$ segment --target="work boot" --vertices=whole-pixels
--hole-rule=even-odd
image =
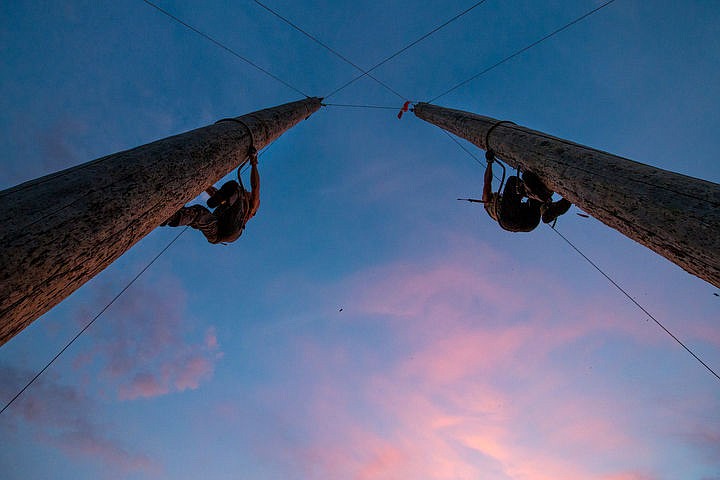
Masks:
[[[559,216],[567,212],[573,203],[563,198],[555,202],[546,202],[541,208],[542,215],[542,219],[543,223],[549,224],[556,220]]]
[[[529,171],[525,171],[522,176],[523,182],[525,185],[526,195],[543,203],[550,201],[552,197],[553,193],[542,181],[539,176]]]
[[[195,218],[198,212],[192,207],[196,207],[194,205],[190,207],[182,207],[171,216],[171,217],[161,224],[161,226],[165,226],[176,227],[190,224]]]
[[[179,224],[181,217],[181,213],[182,212],[178,211],[173,214],[173,215],[163,222],[162,222],[160,226],[166,226],[175,227],[179,226]]]

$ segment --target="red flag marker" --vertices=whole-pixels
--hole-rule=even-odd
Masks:
[[[399,120],[400,119],[401,119],[403,115],[404,112],[407,112],[409,107],[410,101],[406,101],[400,110],[397,116]]]

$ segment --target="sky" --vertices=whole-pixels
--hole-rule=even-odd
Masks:
[[[368,479],[611,480],[720,479],[720,383],[547,226],[521,235],[502,231],[479,206],[455,198],[480,195],[483,168],[437,128],[408,114],[398,121],[395,110],[327,106],[282,136],[260,160],[261,207],[238,242],[227,246],[209,245],[198,231],[187,230],[0,418],[0,471],[4,479]],[[234,116],[300,99],[298,93],[258,71],[139,0],[100,2],[70,0],[63,2],[0,2],[0,189],[65,168]],[[668,170],[719,183],[720,3],[711,0],[663,1],[618,0],[601,11],[436,101],[440,105],[503,119]],[[601,4],[597,0],[489,0],[372,72],[410,101],[426,101]],[[720,370],[720,291],[574,208],[558,221],[557,229],[716,371]],[[325,96],[358,72],[249,0],[158,0],[158,5],[311,96]],[[472,5],[472,0],[421,1],[267,0],[267,4],[360,66],[368,68]],[[103,272],[0,348],[0,400],[4,404],[180,232],[169,227],[156,229]],[[364,77],[327,102],[398,107],[405,101]],[[479,159],[485,153],[467,144]]]

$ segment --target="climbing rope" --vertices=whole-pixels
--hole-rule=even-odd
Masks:
[[[485,2],[485,0],[480,1],[391,55],[365,71],[346,58],[277,13],[256,0],[257,3],[336,55],[364,73],[352,79],[330,93],[324,97],[329,98],[364,76],[369,76],[371,72],[394,58],[421,41]],[[609,0],[604,3],[526,46],[505,57],[499,61],[429,100],[431,103],[489,72],[512,59],[533,48],[594,14],[613,3],[616,0]],[[717,378],[720,380],[720,376],[716,373],[692,351],[656,319],[618,284],[559,232],[554,223],[551,227],[562,238],[639,308],[652,319],[667,333]],[[330,106],[342,106],[356,108],[371,108],[394,109],[393,107],[371,106],[372,105],[326,104]],[[720,206],[708,200],[696,197],[685,192],[674,192],[716,206]],[[480,163],[478,159],[447,132],[443,130],[453,141]],[[496,123],[486,134],[486,145],[489,149],[488,139],[492,130],[502,123],[513,123],[501,121]],[[370,77],[401,98],[403,96],[374,77]],[[640,183],[644,183],[660,188],[670,189],[636,179],[631,179]],[[538,135],[565,143],[572,143],[559,139],[541,134]],[[591,151],[600,151],[589,147],[573,144]],[[503,178],[500,184],[504,183],[505,173],[505,167],[501,164],[503,171]]]
[[[372,75],[367,71],[362,68],[334,49],[306,31],[276,11],[261,2],[257,0],[254,0],[258,5],[269,12],[294,29],[298,31],[345,62],[361,72],[363,75],[367,76],[392,93],[402,99],[408,98],[405,97],[390,86]]]
[[[195,27],[182,20],[176,16],[152,2],[148,0],[141,0],[146,4],[154,8],[166,16],[221,48],[237,58],[243,61],[259,71],[270,77],[289,88],[307,98],[311,98],[301,90],[272,73],[245,57],[241,55],[233,49],[227,46],[213,37],[201,31]]]
[[[429,104],[458,88],[483,75],[512,59],[587,18],[613,3],[616,0],[609,0],[604,3],[530,44],[509,55],[487,68],[428,101]],[[182,20],[148,0],[142,0],[147,4],[151,6],[175,21],[203,37],[264,73],[306,97],[309,96],[236,52],[215,39]],[[486,1],[482,0],[476,3],[386,58],[325,97],[327,99],[349,85],[405,51],[471,11]],[[691,194],[685,191],[675,190],[669,187],[657,185],[637,178],[628,178],[634,182],[663,189],[679,195],[720,208],[720,202],[715,202]],[[258,1],[258,4],[307,36],[341,57],[356,68],[362,69],[355,64],[276,12],[270,9]],[[594,152],[607,153],[600,150],[546,135],[539,132],[533,132],[538,136],[547,138]],[[370,108],[395,109],[397,107],[390,107],[366,105],[332,104],[325,104],[329,106],[340,106],[360,108]],[[608,178],[600,172],[587,171],[575,165],[559,163],[564,166],[605,178]],[[406,98],[391,89],[395,95]]]
[[[590,11],[566,24],[527,46],[515,52],[467,79],[459,83],[428,101],[429,104],[444,96],[474,80],[486,74],[492,70],[523,53],[529,50],[586,18],[606,7],[616,0],[609,0]]]
[[[404,52],[453,22],[486,2],[488,0],[480,0],[465,10],[459,13],[399,50],[384,59],[367,70],[367,72],[355,77],[325,96],[325,99],[328,99],[358,80]]]
[[[397,110],[397,107],[391,106],[372,105],[354,104],[345,104],[327,103],[323,103],[322,106],[337,107],[355,108],[378,109]]]

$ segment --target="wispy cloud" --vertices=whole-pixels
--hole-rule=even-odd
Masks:
[[[215,363],[222,355],[214,328],[210,327],[203,334],[194,330],[185,310],[186,294],[182,286],[172,278],[153,279],[152,286],[147,285],[128,293],[109,311],[94,335],[93,348],[77,358],[75,364],[77,368],[90,364],[99,369],[99,374],[111,387],[116,389],[118,398],[124,400],[155,397],[185,390],[198,388],[202,382],[212,377]]]
[[[30,431],[38,440],[71,456],[94,460],[123,475],[132,472],[159,472],[160,467],[155,460],[117,441],[108,433],[110,428],[92,421],[100,406],[98,395],[109,390],[121,401],[146,399],[197,388],[213,376],[215,363],[222,355],[216,332],[213,326],[197,332],[185,311],[186,293],[180,284],[170,277],[155,277],[143,287],[130,292],[113,306],[91,332],[90,349],[77,355],[73,362],[75,371],[87,379],[78,386],[61,384],[49,371],[6,411],[15,419],[4,427]],[[15,390],[33,374],[9,367],[0,369],[0,392],[3,398],[11,398]],[[82,324],[105,302],[110,293],[101,287],[96,308],[81,306],[75,313],[76,323]]]
[[[149,473],[157,473],[162,470],[159,464],[146,455],[132,452],[126,448],[92,430],[70,430],[51,436],[42,435],[47,442],[69,455],[85,459],[93,459],[106,465],[114,467],[116,473],[127,474],[138,471]]]
[[[267,407],[296,412],[286,429],[303,432],[303,444],[284,443],[282,436],[267,440],[269,449],[291,451],[305,478],[393,479],[398,478],[456,479],[482,478],[529,480],[584,478],[599,480],[654,480],[662,472],[648,471],[642,466],[657,464],[657,438],[649,437],[643,426],[643,401],[620,389],[608,376],[622,374],[628,360],[608,349],[608,344],[655,356],[666,340],[642,321],[631,321],[602,297],[573,299],[553,274],[513,268],[513,261],[477,244],[475,248],[433,259],[421,264],[387,263],[360,273],[332,288],[353,300],[344,313],[342,330],[335,323],[322,335],[317,330],[292,342],[293,349],[283,363],[294,383],[282,387],[294,391],[292,400],[275,389],[262,394]],[[371,324],[392,352],[357,341],[350,332],[368,332]],[[703,438],[712,440],[714,434],[691,429]],[[717,465],[716,459],[705,457],[709,465]]]
[[[46,375],[32,386],[31,390],[21,397],[4,413],[0,428],[27,432],[42,443],[56,448],[71,456],[80,457],[108,467],[121,474],[129,474],[133,472],[155,473],[161,470],[160,465],[144,453],[138,452],[116,440],[108,433],[110,428],[93,421],[98,408],[97,402],[74,386],[63,385],[50,375]],[[0,366],[0,396],[4,399],[10,399],[20,385],[32,376],[31,372],[7,366]]]

